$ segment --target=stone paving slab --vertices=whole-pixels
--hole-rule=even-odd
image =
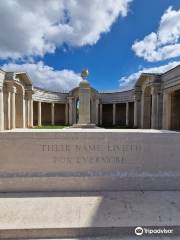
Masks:
[[[45,237],[44,233],[52,237],[76,237],[85,235],[96,236],[103,234],[107,230],[110,237],[112,237],[111,230],[116,229],[115,234],[127,234],[127,227],[134,228],[138,226],[149,226],[180,227],[180,191],[157,191],[139,192],[135,191],[130,192],[122,191],[123,192],[85,193],[32,193],[0,194],[0,238],[4,240],[7,236],[20,237]]]
[[[90,128],[80,128],[64,127],[66,128],[58,129],[39,129],[31,128],[33,129],[27,128],[18,128],[10,130],[5,130],[0,132],[0,134],[4,132],[8,133],[15,132],[114,132],[131,133],[174,133],[178,134],[180,132],[178,131],[166,130],[148,129],[112,129],[96,128],[92,129],[94,128],[88,129]]]

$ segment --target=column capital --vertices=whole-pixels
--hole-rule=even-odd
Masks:
[[[160,86],[158,85],[159,86],[155,85],[152,85],[151,89],[151,93],[152,95],[155,94],[156,95],[160,93]]]
[[[7,91],[12,93],[16,93],[16,88],[12,83],[8,83],[7,86]]]

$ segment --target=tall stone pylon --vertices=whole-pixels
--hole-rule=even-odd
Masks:
[[[73,125],[73,127],[80,128],[93,128],[97,126],[91,122],[91,88],[89,83],[86,79],[88,75],[88,71],[87,69],[83,69],[81,75],[82,79],[79,85],[79,118],[78,123]]]
[[[89,124],[91,123],[90,108],[90,99],[91,89],[88,81],[86,80],[82,80],[79,85],[79,119],[78,124]]]

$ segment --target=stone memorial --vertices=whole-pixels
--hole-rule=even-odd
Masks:
[[[57,132],[33,132],[33,130],[28,132],[0,133],[0,150],[1,154],[0,163],[0,192],[23,191],[98,191],[103,190],[107,191],[118,190],[180,190],[180,133],[154,130],[104,130],[106,129],[79,130],[68,129]]]
[[[86,79],[88,75],[88,70],[84,69],[81,75],[83,79],[78,86],[67,94],[61,93],[52,95],[36,89],[35,100],[33,104],[33,90],[31,81],[25,73],[18,73],[13,80],[13,73],[5,74],[6,80],[0,92],[0,111],[4,114],[0,114],[0,167],[0,239],[13,238],[17,239],[38,238],[63,238],[90,236],[109,236],[127,234],[134,234],[136,227],[145,227],[154,226],[164,228],[180,227],[180,221],[179,209],[180,201],[180,134],[176,131],[169,131],[170,115],[170,101],[166,101],[168,108],[162,107],[162,96],[160,92],[159,78],[153,76],[147,81],[149,75],[142,75],[137,83],[134,96],[133,90],[127,93],[100,94],[92,88]],[[70,126],[63,129],[28,129],[25,127],[32,127],[35,120],[40,127],[45,119],[54,125],[57,118]],[[110,121],[115,127],[117,121],[121,122],[121,114],[127,126],[141,127],[146,129],[107,129],[95,127],[103,125],[103,121],[109,125]],[[173,125],[179,128],[178,121],[179,112],[178,108],[179,90],[173,96],[172,105],[176,112]],[[46,101],[53,96],[53,101],[50,106]],[[17,126],[21,128],[9,131],[3,129],[13,129]],[[124,109],[121,101],[127,101]],[[51,120],[47,115],[45,109],[51,116]],[[166,126],[161,131],[162,123]],[[79,100],[79,109],[76,107]]]
[[[78,123],[73,125],[74,128],[95,128],[96,126],[95,124],[91,122],[91,103],[90,105],[91,99],[91,88],[88,81],[86,79],[88,75],[88,71],[89,70],[85,69],[83,71],[82,69],[81,77],[84,79],[80,82],[79,87],[79,118]]]

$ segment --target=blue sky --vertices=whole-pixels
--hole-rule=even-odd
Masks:
[[[36,3],[43,7],[43,12],[34,12],[32,4],[26,4],[21,0],[8,0],[0,2],[0,28],[5,30],[0,32],[0,64],[2,69],[7,70],[27,71],[35,85],[53,90],[69,89],[77,85],[80,80],[79,74],[83,67],[87,67],[90,73],[89,80],[92,86],[99,90],[106,90],[125,89],[132,88],[135,80],[141,72],[162,72],[180,64],[180,0],[153,0],[149,1],[143,0],[98,0],[103,5],[99,5],[100,9],[96,13],[97,4],[97,0],[88,1],[84,0],[83,4],[81,0],[66,0],[67,4],[62,0],[55,0],[51,1],[43,0],[37,0]],[[16,8],[19,15],[24,11],[24,16],[20,17],[12,13],[11,9]],[[67,14],[62,16],[62,12]],[[73,4],[77,5],[76,9]],[[105,2],[108,6],[104,6]],[[52,16],[48,10],[52,12]],[[16,19],[14,23],[12,19]]]

